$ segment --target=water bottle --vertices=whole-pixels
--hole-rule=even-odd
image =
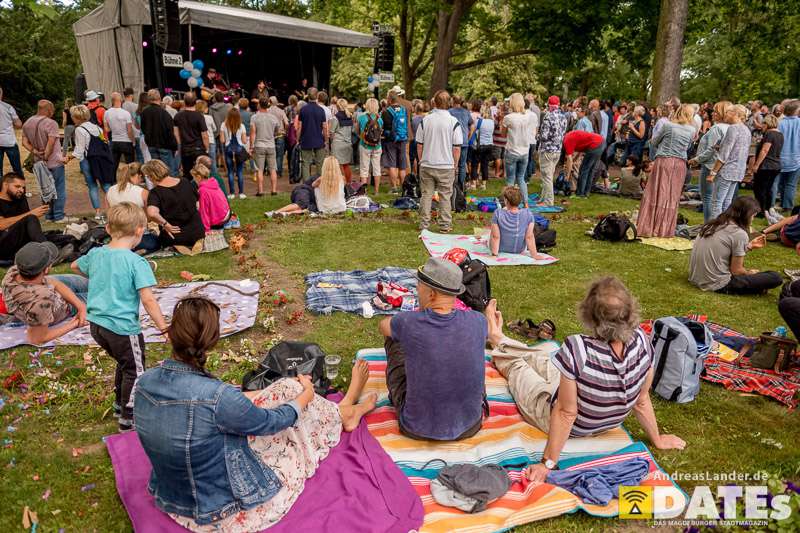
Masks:
[[[787,335],[787,331],[785,327],[783,326],[777,326],[772,333],[772,336],[785,338]]]

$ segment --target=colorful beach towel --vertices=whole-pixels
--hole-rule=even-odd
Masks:
[[[371,301],[377,294],[377,282],[387,283],[392,282],[411,290],[416,296],[416,279],[413,270],[396,267],[386,267],[375,271],[326,271],[308,274],[305,278],[306,289],[306,306],[310,311],[321,314],[330,314],[335,311],[361,313],[362,303]],[[382,310],[374,308],[375,314],[395,314],[399,309]]]
[[[404,533],[419,528],[423,517],[423,509],[419,499],[405,476],[397,468],[362,423],[353,433],[342,433],[341,441],[320,464],[314,475],[306,481],[303,491],[293,506],[282,520],[267,530],[271,533],[294,533],[302,531],[328,533],[352,531]],[[108,436],[104,440],[112,460],[118,493],[129,515],[135,532],[183,533],[187,531],[159,510],[147,490],[151,464],[135,432]]]
[[[502,205],[497,197],[481,197],[469,195],[466,198],[468,207],[472,210],[492,213]],[[538,206],[536,204],[540,196],[536,193],[530,193],[528,197],[529,210],[534,213],[544,214],[559,213],[565,210],[563,206]],[[525,204],[520,204],[520,209]]]
[[[502,531],[515,526],[580,510],[602,518],[618,515],[618,501],[613,499],[606,507],[584,504],[578,497],[561,488],[548,484],[535,485],[522,482],[525,466],[541,460],[547,435],[523,421],[511,396],[506,381],[491,364],[487,353],[486,366],[486,386],[491,416],[484,420],[481,431],[471,438],[456,442],[417,441],[404,437],[399,431],[396,412],[389,402],[385,379],[386,359],[384,349],[368,349],[359,351],[356,357],[369,362],[370,376],[364,393],[376,392],[379,396],[377,409],[365,417],[369,430],[408,478],[422,501],[425,511],[425,521],[419,532],[458,532],[485,533]],[[434,458],[448,463],[499,464],[506,468],[512,481],[511,489],[501,498],[491,503],[485,511],[471,514],[437,504],[431,496],[430,484],[444,465],[439,461],[429,463]],[[570,439],[561,454],[560,468],[573,468],[591,466],[593,461],[606,463],[623,461],[633,457],[642,457],[650,462],[650,470],[642,485],[675,485],[658,466],[645,446],[634,442],[621,427],[595,437]]]
[[[492,257],[485,237],[479,237],[467,235],[439,234],[424,229],[420,234],[420,238],[431,256],[439,258],[452,248],[458,247],[466,249],[473,259],[478,259],[489,266],[549,265],[558,261],[555,257],[545,254],[548,259],[540,260],[535,260],[527,254],[511,254],[501,253],[496,257]]]
[[[192,294],[206,296],[216,303],[220,308],[220,327],[222,336],[228,336],[253,326],[256,318],[259,296],[259,283],[251,280],[225,280],[221,281],[184,283],[161,288],[154,288],[153,292],[165,317],[169,320],[175,304],[183,297]],[[0,326],[0,349],[7,349],[19,345],[30,344],[27,339],[24,324],[16,322]],[[72,331],[45,345],[88,345],[95,344],[87,326]],[[157,329],[142,306],[139,314],[146,343],[164,342],[164,337]]]
[[[654,237],[650,238],[641,238],[640,243],[669,251],[687,251],[692,249],[694,241],[680,237],[665,238]]]

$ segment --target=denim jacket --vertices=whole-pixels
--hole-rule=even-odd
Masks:
[[[655,158],[662,157],[670,157],[687,159],[687,152],[693,141],[695,134],[694,126],[667,122],[655,133],[651,140],[651,150],[655,150]]]
[[[293,401],[273,409],[258,408],[236,388],[204,374],[189,365],[173,360],[166,360],[160,367],[152,368],[140,376],[136,383],[134,409],[136,429],[142,445],[153,466],[148,488],[159,508],[165,512],[191,517],[199,525],[209,524],[244,509],[252,508],[272,498],[282,488],[279,479],[248,446],[248,436],[274,434],[296,423],[300,414],[298,405]]]

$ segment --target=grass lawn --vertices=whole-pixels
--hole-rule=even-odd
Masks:
[[[130,523],[116,493],[110,461],[100,438],[117,430],[110,412],[113,398],[113,361],[97,348],[65,347],[39,354],[37,365],[28,346],[0,352],[0,380],[19,370],[29,391],[0,389],[5,405],[0,410],[0,431],[4,443],[0,451],[0,531],[19,531],[24,505],[39,513],[40,531],[131,531]],[[211,274],[214,279],[251,278],[262,282],[262,298],[256,327],[222,341],[209,359],[211,370],[224,379],[238,382],[269,344],[279,339],[302,339],[320,343],[327,352],[344,355],[343,370],[359,348],[382,346],[377,320],[339,313],[329,316],[302,315],[303,275],[311,271],[365,269],[389,266],[417,267],[428,257],[417,237],[417,215],[388,210],[371,215],[328,219],[264,220],[261,213],[289,202],[287,194],[233,202],[244,223],[253,223],[249,246],[238,256],[226,251],[196,257],[159,259],[158,279],[160,283],[178,282],[180,270]],[[634,210],[638,202],[596,195],[588,200],[573,200],[567,212],[553,217],[559,243],[552,253],[561,261],[547,267],[507,267],[491,269],[492,289],[506,320],[519,318],[554,319],[559,339],[580,330],[575,311],[589,281],[602,274],[614,274],[622,278],[640,300],[643,318],[698,313],[751,335],[782,324],[776,305],[777,293],[751,298],[702,293],[687,283],[688,252],[669,252],[638,244],[612,244],[594,241],[583,234],[590,226],[588,219],[611,210]],[[683,452],[653,452],[666,472],[769,472],[794,480],[800,470],[796,444],[800,437],[799,416],[774,401],[729,391],[704,382],[699,397],[687,406],[653,399],[661,430],[681,435],[689,444]],[[623,521],[594,519],[579,513],[519,528],[515,531],[631,530]],[[777,270],[796,267],[797,257],[792,250],[771,242],[766,249],[753,251],[745,261],[749,267]],[[455,216],[455,233],[472,233],[472,227],[488,223],[489,215],[463,214]],[[269,296],[277,289],[285,289],[294,299],[287,305],[273,309]],[[169,355],[162,345],[150,345],[147,349],[148,367]],[[636,440],[645,438],[633,416],[625,424]],[[702,220],[698,213],[682,210],[694,224]],[[345,369],[336,382],[344,388],[350,375]],[[489,192],[498,192],[501,184],[493,181]],[[387,202],[392,198],[383,195],[377,200]]]

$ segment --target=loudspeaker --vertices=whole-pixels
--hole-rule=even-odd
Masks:
[[[180,51],[182,40],[179,18],[178,0],[150,0],[150,4],[151,22],[153,30],[153,40],[155,45],[162,50],[173,51]]]
[[[85,73],[80,73],[75,77],[74,82],[74,100],[76,104],[82,104],[85,98],[85,94],[88,89]]]
[[[378,35],[380,42],[375,54],[375,65],[378,70],[391,72],[393,69],[394,57],[394,36],[387,33],[382,33]]]

